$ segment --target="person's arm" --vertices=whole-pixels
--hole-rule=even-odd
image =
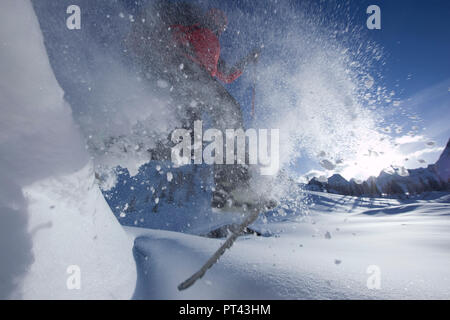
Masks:
[[[230,83],[234,81],[241,76],[245,68],[249,63],[257,61],[261,50],[259,48],[255,48],[251,53],[236,64],[232,68],[228,68],[224,60],[219,57],[217,73],[217,78],[225,83]]]
[[[229,69],[223,59],[219,58],[216,75],[218,79],[225,83],[230,83],[234,81],[241,76],[243,72],[243,68],[239,68],[238,64],[233,67]]]

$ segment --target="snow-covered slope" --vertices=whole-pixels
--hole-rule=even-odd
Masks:
[[[69,299],[79,299],[130,298],[135,285],[136,274],[131,250],[132,244],[111,212],[94,181],[94,173],[79,132],[72,119],[70,108],[63,99],[63,93],[54,76],[48,60],[38,22],[29,1],[3,0],[1,4],[0,17],[0,240],[0,298],[17,298],[42,299],[46,298]],[[74,265],[79,267],[81,289],[69,290],[67,283],[70,275],[66,272]]]
[[[402,202],[392,199],[379,199],[359,198],[315,192],[311,192],[309,196],[314,205],[310,207],[310,214],[306,216],[291,214],[267,216],[251,226],[259,231],[268,231],[274,236],[268,237],[246,236],[239,238],[237,242],[205,276],[192,287],[180,293],[176,286],[198,269],[220,245],[223,240],[211,239],[179,233],[138,228],[127,228],[132,235],[136,236],[134,253],[138,268],[138,283],[134,298],[139,299],[391,299],[450,299],[450,221],[448,217],[450,213],[448,194],[435,194],[436,200]],[[378,289],[374,280],[379,274],[380,284]]]
[[[202,234],[230,221],[228,216],[215,215],[209,210],[210,188],[199,179],[202,169],[195,174],[187,171],[193,168],[174,168],[154,163],[133,182],[113,189],[123,191],[120,203],[110,199],[118,218],[131,225],[137,224],[166,230],[127,228],[126,233],[116,220],[94,181],[94,170],[68,105],[50,67],[39,26],[29,0],[2,0],[0,15],[0,298],[58,299],[155,298],[410,298],[449,298],[449,194],[431,194],[427,201],[359,198],[312,192],[304,199],[301,189],[292,188],[281,206],[261,217],[252,227],[268,237],[244,236],[207,274],[205,278],[187,291],[179,292],[175,287],[199,267],[223,241],[184,233]],[[105,137],[121,136],[133,128],[132,135],[112,147],[119,159],[110,159],[111,148],[99,153],[107,165],[128,164],[147,159],[147,145],[141,147],[132,137],[141,138],[140,124],[160,125],[152,128],[160,134],[166,131],[165,104],[146,93],[146,85],[136,86],[132,73],[112,70],[116,60],[110,60],[94,71],[92,82],[70,73],[80,65],[58,70],[67,79],[73,79],[80,109],[75,108],[78,124],[85,134],[100,132],[100,137],[89,145],[101,148]],[[318,122],[310,120],[310,140],[320,149],[348,136],[349,130],[335,130],[359,113],[356,107],[332,126],[325,111]],[[315,101],[322,96],[310,90],[310,86],[318,88],[322,82],[316,79],[314,83],[306,81],[290,81],[307,86],[298,92],[310,92],[303,101],[309,106],[301,115],[316,114],[318,101],[322,107],[339,97],[325,86],[326,99]],[[370,266],[379,267],[381,288],[373,291],[367,288]],[[43,15],[41,20],[49,28],[66,28],[59,17]],[[321,65],[313,64],[304,71],[307,77],[329,67],[328,58]],[[79,271],[80,289],[70,289],[67,284],[74,274]],[[445,177],[449,153],[439,164],[439,174]],[[99,101],[112,101],[113,108],[99,108]],[[298,130],[298,118],[292,116],[289,127]],[[279,114],[279,123],[285,123],[290,111]],[[69,50],[65,42],[58,43],[54,50]],[[35,1],[36,7],[45,12],[47,3]],[[340,132],[336,139],[322,134],[323,129],[330,133]],[[278,112],[281,92],[273,97]],[[268,68],[269,80],[280,74]],[[368,191],[378,187],[372,179]],[[339,75],[345,74],[339,66],[334,72]],[[347,103],[342,103],[340,110],[349,110]],[[150,133],[144,142],[154,143]],[[365,129],[367,121],[355,123]],[[65,58],[62,53],[58,62],[64,64]],[[123,158],[123,146],[129,151]],[[111,75],[125,75],[118,80]],[[109,60],[99,54],[100,61]],[[128,90],[117,91],[124,85]],[[336,177],[337,183],[347,184]],[[154,105],[140,103],[148,100]],[[270,96],[274,91],[264,90]],[[87,99],[89,91],[94,98]]]

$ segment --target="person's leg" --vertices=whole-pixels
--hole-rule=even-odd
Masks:
[[[191,137],[193,134],[193,122],[201,119],[201,109],[192,102],[198,99],[195,91],[199,84],[195,80],[197,70],[187,58],[175,52],[166,52],[162,62],[161,60],[155,68],[153,64],[148,66],[143,71],[144,74],[150,75],[149,81],[154,83],[158,80],[163,80],[169,83],[170,91],[170,99],[168,103],[172,104],[172,108],[177,112],[176,117],[179,128],[191,130]],[[156,145],[154,149],[150,150],[152,156],[152,160],[163,161],[167,161],[171,159],[171,150],[174,145],[171,139],[171,133],[169,133],[168,138],[156,141]],[[175,126],[173,130],[177,129]]]
[[[205,104],[206,110],[212,121],[212,127],[219,130],[223,133],[225,142],[225,130],[230,129],[236,130],[240,129],[244,130],[244,126],[241,108],[239,104],[231,94],[217,81],[214,79],[210,87],[206,87],[210,92],[209,97]],[[214,164],[214,174],[215,190],[213,194],[212,207],[223,208],[229,201],[234,201],[231,194],[237,188],[248,188],[248,182],[250,178],[247,164],[224,164]],[[235,155],[237,148],[235,143]]]

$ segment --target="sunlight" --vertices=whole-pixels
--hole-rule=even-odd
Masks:
[[[354,178],[358,180],[364,180],[372,176],[377,177],[383,169],[392,169],[391,166],[399,166],[403,165],[405,156],[389,143],[379,143],[376,148],[371,149],[363,148],[357,152],[357,154],[355,158],[345,163],[346,166],[342,169],[341,175],[347,179]]]

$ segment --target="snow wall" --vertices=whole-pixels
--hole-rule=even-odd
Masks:
[[[132,244],[110,210],[94,180],[94,172],[77,127],[73,122],[70,106],[63,100],[63,92],[55,78],[44,47],[43,39],[37,19],[29,1],[3,0],[1,4],[0,15],[0,233],[0,298],[49,299],[107,299],[111,298],[126,299],[131,297],[134,290],[136,278],[135,265],[132,254]]]

